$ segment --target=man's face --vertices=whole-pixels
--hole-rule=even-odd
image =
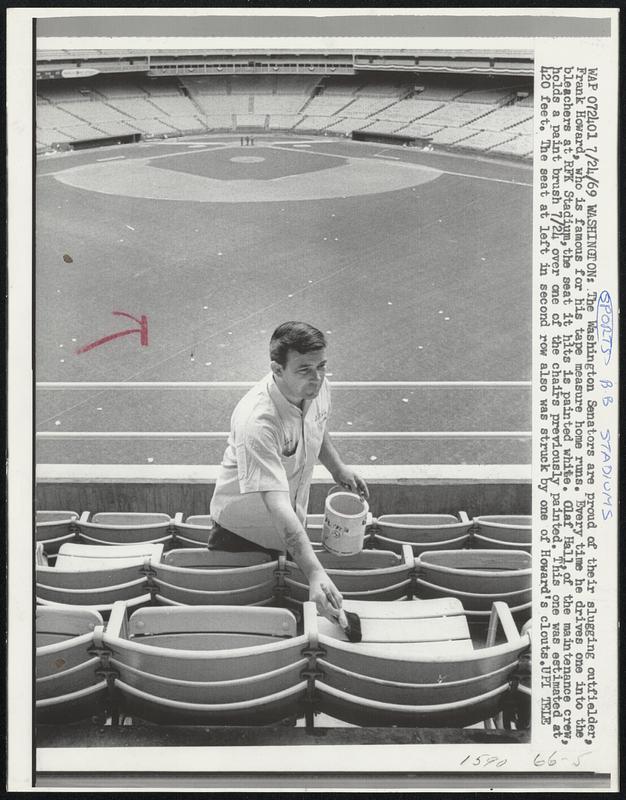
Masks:
[[[326,352],[324,348],[304,354],[289,349],[285,366],[272,362],[272,368],[277,384],[288,400],[298,403],[304,400],[313,400],[320,391],[326,373]]]

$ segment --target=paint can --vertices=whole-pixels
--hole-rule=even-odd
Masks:
[[[323,529],[322,534],[322,545],[328,551],[336,555],[354,555],[362,551],[369,507],[367,501],[359,495],[352,492],[331,490],[326,499]]]

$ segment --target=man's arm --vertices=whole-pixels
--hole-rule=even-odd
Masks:
[[[345,465],[330,438],[329,434],[325,432],[319,455],[319,461],[329,470],[336,484],[348,487],[354,491],[365,496],[369,500],[369,491],[366,482],[353,470]]]
[[[278,533],[285,543],[286,548],[307,578],[309,585],[309,599],[316,603],[318,612],[335,623],[338,616],[337,610],[343,605],[341,595],[323,568],[313,550],[307,533],[291,505],[288,492],[282,491],[263,491],[261,495]]]

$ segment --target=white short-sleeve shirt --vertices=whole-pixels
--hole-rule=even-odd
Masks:
[[[292,506],[301,522],[305,524],[313,469],[317,462],[330,410],[330,387],[325,379],[316,399],[305,402],[302,410],[288,401],[280,391],[271,373],[250,390],[236,406],[231,418],[231,430],[210,507],[211,517],[223,527],[261,546],[278,550],[285,550],[284,542],[277,532],[260,494],[264,491],[288,491]]]

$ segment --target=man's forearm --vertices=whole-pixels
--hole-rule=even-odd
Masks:
[[[305,575],[309,579],[312,573],[323,569],[313,549],[306,531],[286,499],[276,496],[281,493],[266,492],[263,497],[266,506],[271,516],[277,531],[284,542],[287,550],[294,559]]]

